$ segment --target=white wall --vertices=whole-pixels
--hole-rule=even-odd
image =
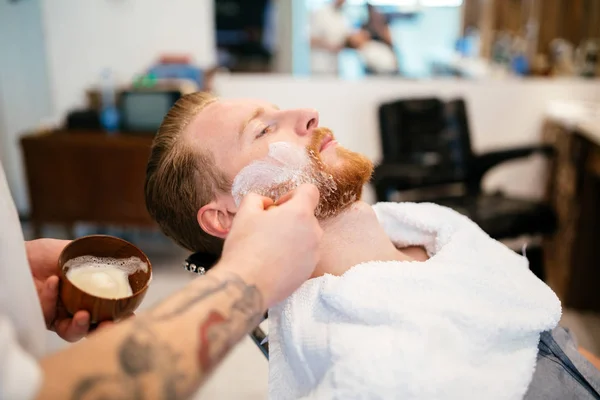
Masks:
[[[196,63],[201,66],[213,65],[216,60],[214,45],[214,21],[213,0],[109,0],[93,1],[71,0],[43,0],[43,10],[50,79],[55,113],[60,116],[70,109],[84,104],[84,90],[97,82],[103,68],[108,67],[115,71],[120,81],[127,82],[151,65],[162,52],[179,52],[191,55]]]
[[[107,67],[114,70],[120,82],[130,82],[133,77],[151,65],[162,52],[178,52],[191,55],[199,66],[213,65],[216,60],[214,45],[214,23],[213,0],[110,0],[92,1],[70,0],[26,0],[14,4],[0,0],[0,154],[15,201],[20,211],[26,213],[28,209],[26,187],[18,143],[19,135],[37,125],[43,119],[60,122],[69,110],[84,105],[86,89],[97,83],[101,70]]]
[[[46,67],[46,61],[42,27],[41,0],[30,0],[14,3],[0,0],[0,156],[13,197],[20,212],[27,212],[28,200],[22,164],[21,150],[19,144],[19,135],[51,113],[51,106]]]
[[[255,97],[267,99],[283,108],[302,107],[312,107],[320,112],[321,124],[332,128],[341,144],[353,150],[361,152],[375,161],[379,161],[381,156],[377,117],[377,104],[395,98],[415,96],[464,97],[468,104],[474,151],[480,152],[539,142],[544,111],[548,100],[579,100],[600,101],[600,81],[520,79],[479,81],[437,80],[409,81],[396,78],[370,78],[358,81],[343,81],[331,78],[306,79],[283,76],[230,75],[218,77],[216,88],[222,97]],[[489,174],[484,183],[487,189],[503,188],[508,193],[532,198],[541,196],[543,192],[544,161],[540,158],[500,167]]]

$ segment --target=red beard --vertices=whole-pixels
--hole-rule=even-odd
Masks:
[[[317,218],[323,219],[335,216],[361,198],[363,187],[370,179],[373,171],[373,164],[369,159],[362,155],[339,146],[335,149],[340,160],[336,167],[329,166],[322,161],[319,150],[324,139],[328,135],[334,137],[332,132],[327,128],[317,128],[314,132],[307,150],[315,173],[327,176],[328,179],[318,180],[316,184],[320,192],[320,200],[315,213]]]
[[[250,164],[250,170],[243,169],[234,180],[232,193],[239,203],[245,194],[252,192],[268,197],[276,201],[301,184],[306,183],[314,184],[319,189],[320,199],[314,214],[319,219],[325,219],[336,215],[361,198],[363,185],[369,181],[373,170],[373,164],[364,156],[341,147],[336,147],[337,159],[335,165],[331,166],[322,161],[320,149],[326,136],[333,138],[332,132],[326,128],[318,128],[314,132],[310,143],[303,152],[301,147],[297,149],[303,154],[286,154],[290,150],[294,153],[294,149],[280,149],[284,154],[271,155],[261,162],[271,166],[282,167],[281,174],[287,174],[285,178],[278,178],[280,171],[274,172],[272,168],[261,169],[258,165]]]

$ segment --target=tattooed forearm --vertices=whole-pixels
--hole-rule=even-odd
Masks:
[[[262,301],[260,294],[256,288],[247,286],[241,282],[236,282],[229,288],[233,291],[239,291],[238,297],[232,306],[228,315],[215,310],[211,312],[200,326],[199,339],[199,359],[200,365],[203,371],[210,370],[240,338],[243,334],[248,332],[258,325],[262,317],[261,313]]]
[[[115,347],[117,364],[109,373],[87,376],[79,381],[72,395],[72,400],[105,399],[147,399],[152,398],[175,399],[190,395],[205,377],[237,342],[244,335],[256,327],[262,318],[263,301],[259,290],[234,276],[224,279],[212,279],[208,275],[146,314],[140,316],[131,324],[129,333]]]
[[[215,280],[208,276],[201,278],[207,281],[204,282],[205,288],[201,291],[185,290],[175,295],[172,301],[176,302],[175,306],[171,305],[169,307],[165,306],[160,306],[150,311],[149,314],[152,318],[158,321],[165,321],[179,316],[187,311],[198,303],[211,296],[225,289],[230,284],[229,280],[224,282]]]
[[[118,373],[112,376],[95,376],[84,379],[78,384],[72,397],[73,400],[110,399],[145,399],[149,397],[143,394],[148,392],[148,387],[142,383],[151,383],[154,394],[161,394],[158,398],[171,399],[177,399],[177,384],[185,378],[176,366],[180,356],[168,345],[145,323],[140,321],[133,325],[133,331],[117,346],[117,355],[119,367]]]
[[[83,379],[76,387],[72,396],[72,400],[99,400],[103,399],[126,400],[136,400],[141,399],[140,394],[134,383],[126,377],[116,376],[100,376]]]

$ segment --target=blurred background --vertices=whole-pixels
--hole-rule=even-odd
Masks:
[[[600,356],[600,273],[595,252],[600,229],[600,0],[176,0],[0,0],[0,158],[27,237],[75,237],[92,233],[106,233],[125,238],[143,248],[154,264],[154,280],[143,307],[149,307],[195,277],[180,266],[188,255],[160,234],[146,212],[143,194],[145,168],[153,135],[167,110],[184,93],[207,89],[222,97],[261,97],[283,108],[310,107],[318,109],[322,124],[332,128],[342,145],[369,156],[378,166],[365,194],[365,201],[433,201],[453,208],[475,220],[487,233],[528,257],[533,272],[557,291],[565,309],[563,324],[573,329],[581,344]],[[234,351],[197,399],[265,399],[267,388],[267,362],[249,338]],[[51,352],[68,345],[49,335]]]

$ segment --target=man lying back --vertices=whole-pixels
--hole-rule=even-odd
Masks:
[[[194,93],[179,100],[166,116],[156,136],[148,166],[145,191],[148,210],[166,234],[186,249],[218,255],[234,220],[240,198],[250,190],[277,199],[302,182],[316,183],[322,196],[316,212],[324,230],[320,260],[313,275],[296,293],[269,312],[270,351],[270,399],[300,398],[496,398],[501,399],[600,398],[600,378],[596,369],[578,353],[568,332],[556,327],[560,316],[560,304],[554,293],[528,270],[526,260],[490,238],[467,218],[448,209],[431,204],[383,203],[372,207],[360,200],[363,186],[369,180],[374,166],[366,157],[339,146],[330,130],[320,127],[318,113],[311,109],[283,110],[259,100],[220,100],[207,93]]]

